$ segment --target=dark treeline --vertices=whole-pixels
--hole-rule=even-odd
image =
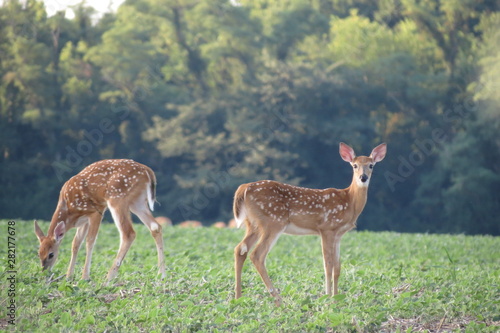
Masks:
[[[231,218],[232,195],[240,183],[262,179],[273,179],[303,186],[319,188],[349,186],[352,170],[337,154],[340,140],[352,145],[359,154],[368,154],[377,143],[388,142],[388,157],[375,168],[367,207],[358,224],[361,229],[402,231],[500,234],[500,92],[500,9],[497,1],[343,0],[239,0],[128,0],[114,13],[97,18],[95,11],[83,3],[73,8],[75,16],[69,20],[62,12],[48,18],[42,2],[5,0],[0,8],[0,209],[2,218],[51,218],[62,183],[90,163],[104,158],[131,158],[151,166],[157,174],[159,203],[155,214],[169,216],[176,222],[195,218],[206,223]]]

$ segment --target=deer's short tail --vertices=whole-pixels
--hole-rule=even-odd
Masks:
[[[150,168],[148,171],[147,169],[147,174],[150,181],[150,183],[147,189],[147,198],[149,207],[151,211],[154,211],[154,204],[156,200],[156,178],[154,173]]]
[[[248,186],[248,184],[244,184],[239,186],[235,193],[233,205],[233,209],[234,217],[235,218],[237,227],[240,228],[243,224],[245,220],[247,217],[244,200],[245,200],[246,191]]]

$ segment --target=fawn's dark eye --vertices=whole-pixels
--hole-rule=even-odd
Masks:
[[[375,165],[371,164],[369,166],[370,169],[373,169],[373,166]]]
[[[353,164],[353,168],[356,169],[358,168],[358,165],[357,164]]]
[[[49,252],[48,259],[52,259],[54,257],[54,253],[50,253]]]

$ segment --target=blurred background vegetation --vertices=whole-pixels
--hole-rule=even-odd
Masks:
[[[0,8],[0,209],[2,218],[50,219],[63,183],[91,162],[108,158],[132,158],[153,168],[158,176],[158,202],[155,214],[168,216],[176,222],[195,219],[208,223],[231,218],[232,195],[239,184],[260,179],[274,179],[312,188],[347,187],[351,182],[352,168],[338,157],[338,143],[343,140],[365,156],[378,143],[388,142],[388,156],[375,169],[368,204],[358,223],[360,229],[500,235],[500,88],[500,4],[495,0],[436,1],[432,0],[236,0],[126,0],[116,12],[100,16],[84,2],[73,7],[75,16],[68,19],[62,11],[48,17],[42,1],[4,0]]]

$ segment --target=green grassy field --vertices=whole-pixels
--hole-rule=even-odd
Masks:
[[[342,269],[339,285],[340,294],[333,298],[324,295],[323,270],[319,236],[282,236],[268,257],[267,266],[271,277],[283,295],[283,307],[276,307],[250,261],[246,262],[243,273],[243,298],[233,300],[233,249],[243,236],[243,230],[206,228],[192,229],[164,228],[167,279],[163,282],[157,277],[156,252],[153,239],[142,224],[136,224],[137,237],[121,268],[117,279],[108,287],[101,286],[118,248],[118,232],[112,223],[102,224],[94,253],[90,281],[79,280],[84,258],[84,247],[80,252],[75,281],[68,281],[64,278],[50,283],[45,282],[48,274],[41,272],[37,256],[38,244],[31,221],[15,221],[16,274],[15,293],[15,326],[9,325],[6,319],[10,299],[8,277],[8,222],[2,219],[0,226],[2,241],[0,274],[2,286],[0,329],[30,332],[181,332],[203,331],[218,332],[311,332],[376,331],[397,332],[430,330],[441,331],[491,332],[500,330],[500,238],[483,236],[404,234],[391,233],[351,232],[344,236],[341,247]],[[62,244],[59,259],[52,272],[56,278],[66,272],[74,229],[67,234]],[[41,223],[42,230],[47,231],[48,223]]]

